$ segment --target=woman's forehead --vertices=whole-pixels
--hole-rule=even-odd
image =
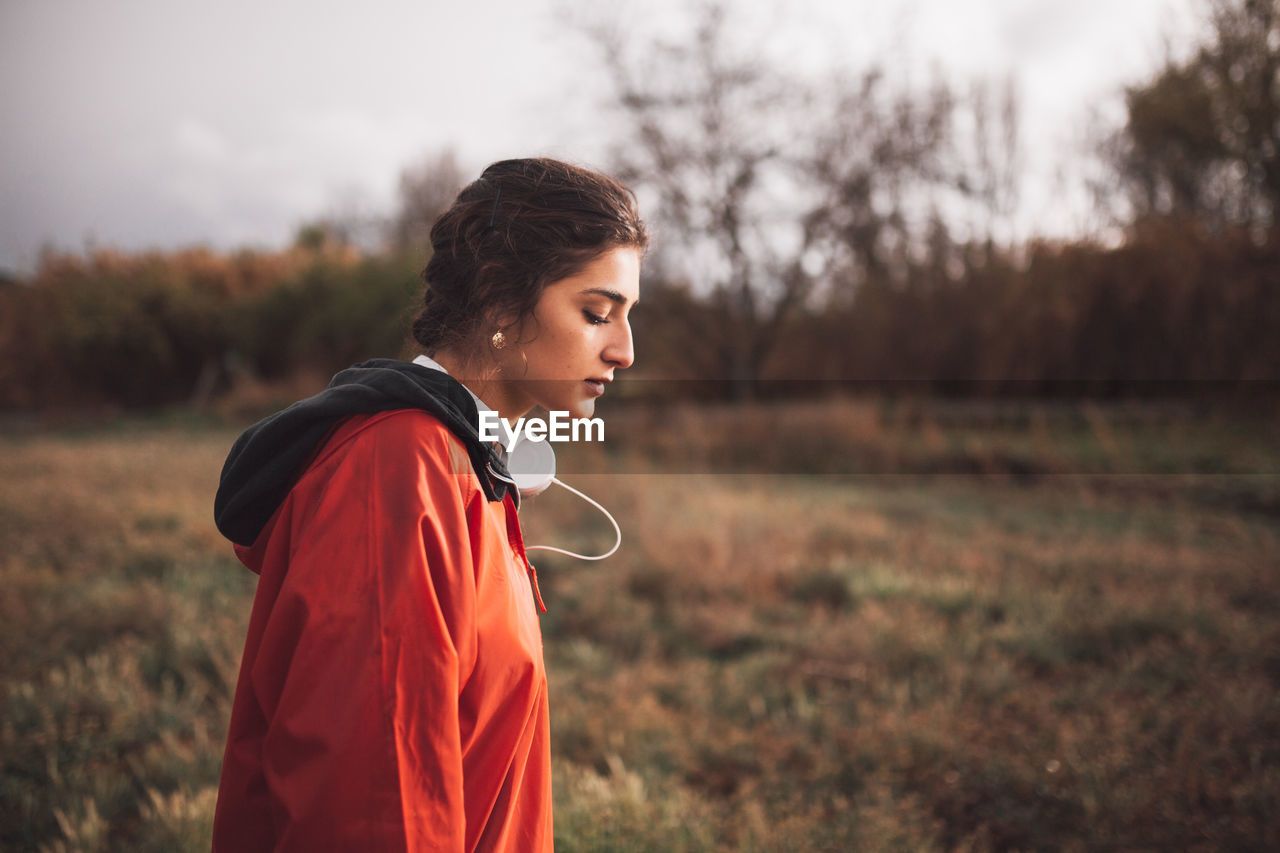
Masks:
[[[577,295],[599,296],[621,305],[637,302],[639,295],[639,278],[640,256],[639,251],[631,247],[622,247],[609,250],[593,260],[575,275],[555,283],[549,286]]]

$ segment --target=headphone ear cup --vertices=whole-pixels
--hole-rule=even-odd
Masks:
[[[546,490],[554,479],[556,472],[556,461],[554,451],[549,440],[535,441],[523,438],[518,440],[510,451],[507,463],[509,471],[522,498],[535,496]]]

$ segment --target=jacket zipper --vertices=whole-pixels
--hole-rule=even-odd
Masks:
[[[510,507],[506,513],[508,539],[515,544],[517,555],[521,560],[527,570],[536,606],[541,613],[546,613],[547,609],[540,594],[536,571],[527,556],[517,517],[510,504],[511,499],[509,495],[503,500]]]

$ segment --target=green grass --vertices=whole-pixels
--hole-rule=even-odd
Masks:
[[[1057,450],[1063,470],[1029,478],[975,465],[971,475],[949,453],[987,454],[995,438],[973,424],[944,425],[910,443],[864,413],[844,430],[877,450],[864,458],[899,459],[902,472],[791,475],[682,473],[614,453],[591,457],[613,473],[567,472],[564,477],[610,507],[624,524],[624,548],[602,564],[535,555],[548,612],[542,619],[551,690],[557,848],[566,851],[1272,849],[1280,845],[1280,575],[1276,473],[1192,473],[1197,458],[1227,469],[1275,451],[1214,446],[1207,428],[1111,425],[1103,442],[1117,454],[1167,439],[1147,455],[1174,461],[1180,447],[1195,457],[1171,474],[1074,474],[1081,451]],[[211,526],[212,490],[234,430],[164,421],[0,440],[0,754],[0,849],[207,850],[222,746],[255,581]],[[527,542],[607,548],[607,524],[569,496],[551,492],[526,506]],[[1010,434],[1047,459],[1044,436]],[[728,455],[748,470],[756,462],[741,448]],[[768,432],[740,413],[746,436]],[[1218,425],[1224,443],[1240,432]]]

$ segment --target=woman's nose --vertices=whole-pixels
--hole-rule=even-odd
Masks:
[[[604,359],[619,369],[630,367],[634,360],[634,350],[633,337],[629,322],[624,321],[619,324],[619,333],[611,339],[603,354]]]

